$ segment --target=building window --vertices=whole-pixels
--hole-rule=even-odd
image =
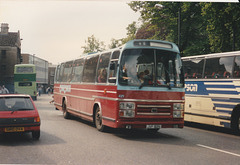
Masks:
[[[1,55],[2,59],[6,59],[6,50],[1,50]]]

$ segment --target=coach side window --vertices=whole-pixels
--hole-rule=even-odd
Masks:
[[[59,82],[63,82],[63,75],[64,67],[64,63],[62,63],[59,69],[59,75],[58,80]]]
[[[233,65],[234,57],[222,57],[221,59],[220,57],[219,64],[224,66],[223,74],[222,77],[224,78],[228,78],[232,77],[232,73]]]
[[[214,58],[206,59],[205,74],[205,78],[215,78],[213,79],[220,78],[228,78],[232,77],[232,71],[233,61],[233,57],[223,57],[221,58]]]
[[[55,82],[59,82],[59,74],[60,70],[60,66],[59,64],[56,68],[55,72],[54,81]]]
[[[110,58],[111,53],[110,52],[108,53],[102,54],[99,60],[99,62],[97,72],[97,82],[100,83],[106,83],[107,81],[108,68],[109,64]]]
[[[116,82],[117,66],[120,54],[120,51],[114,51],[111,58],[110,64],[109,79],[108,78],[109,83],[114,83]]]
[[[204,77],[207,78],[211,78],[209,79],[216,78],[220,78],[220,77],[222,74],[223,68],[219,65],[219,58],[209,58],[211,59],[206,59],[206,63]],[[221,69],[219,68],[221,67]]]
[[[185,79],[194,78],[192,79],[202,78],[203,67],[204,65],[204,60],[202,59],[194,59],[187,61],[183,61],[184,71],[184,75]]]
[[[64,82],[70,82],[72,78],[72,74],[71,76],[72,71],[72,67],[73,61],[69,61],[71,62],[67,62],[64,64],[64,68],[62,80]]]
[[[93,83],[95,82],[96,72],[96,66],[98,61],[99,55],[95,56],[87,57],[85,60],[85,62],[83,72],[83,82],[89,83]]]
[[[79,59],[74,61],[72,75],[73,75],[72,82],[82,82],[83,67],[84,63],[84,59]]]
[[[235,58],[234,65],[234,75],[233,73],[234,78],[240,78],[240,56],[236,56]]]

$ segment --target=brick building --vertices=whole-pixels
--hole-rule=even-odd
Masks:
[[[4,23],[1,24],[0,41],[0,85],[4,85],[8,88],[10,92],[13,92],[14,90],[14,65],[16,64],[20,64],[21,56],[21,45],[20,32],[9,32],[9,29],[8,24]]]

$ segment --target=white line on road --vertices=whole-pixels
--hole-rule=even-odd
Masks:
[[[220,152],[221,152],[232,155],[239,157],[240,157],[240,155],[238,154],[237,154],[230,152],[222,150],[215,148],[203,145],[199,144],[196,145],[198,146],[209,149],[214,150]]]

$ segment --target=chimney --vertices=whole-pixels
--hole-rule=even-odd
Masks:
[[[1,34],[8,34],[8,32],[9,28],[7,23],[2,23],[1,26]]]

